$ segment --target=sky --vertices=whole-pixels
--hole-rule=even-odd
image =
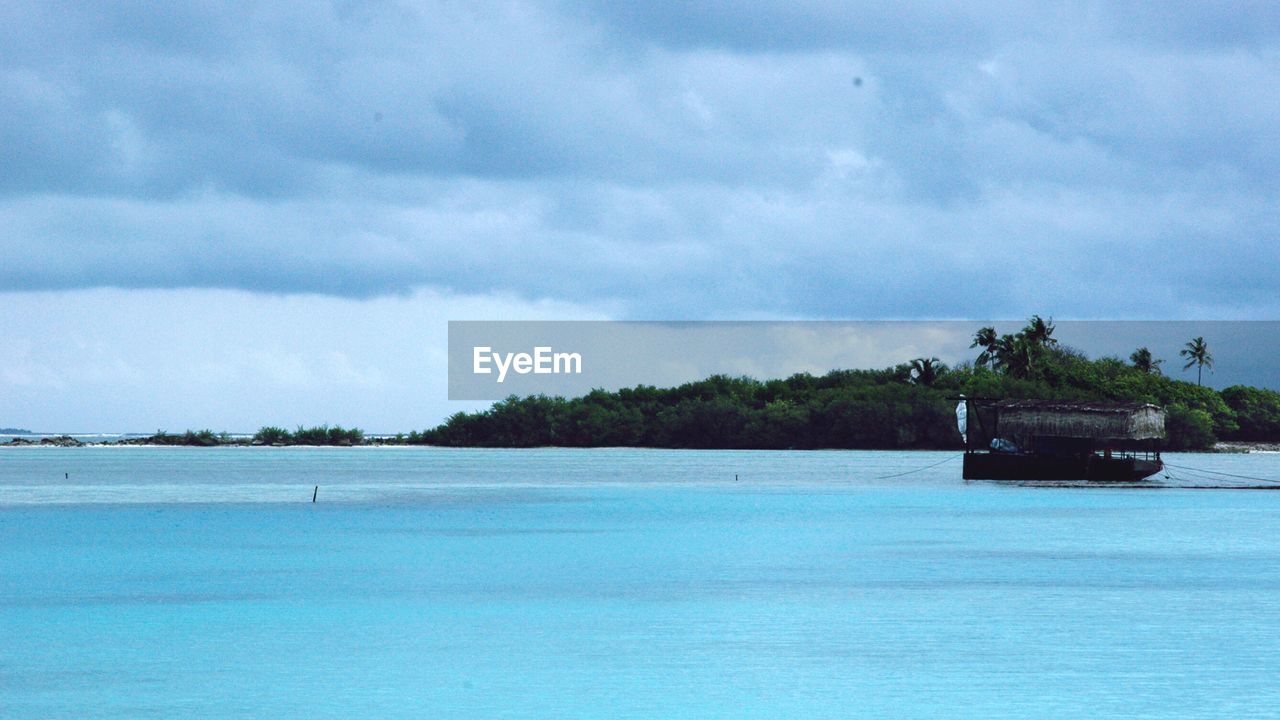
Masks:
[[[445,400],[444,324],[459,319],[612,319],[645,320],[1025,318],[1033,312],[1061,319],[1280,319],[1280,8],[1270,3],[1013,3],[617,2],[64,3],[6,0],[0,14],[0,425],[106,431],[336,422],[394,429],[430,426],[462,405]]]

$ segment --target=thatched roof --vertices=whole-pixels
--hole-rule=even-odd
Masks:
[[[998,412],[998,433],[1003,436],[1028,437],[1032,436],[1104,439],[1111,440],[1141,440],[1164,438],[1165,411],[1153,404],[1046,400],[1011,400],[993,403]]]

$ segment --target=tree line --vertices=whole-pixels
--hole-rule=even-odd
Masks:
[[[502,447],[565,446],[571,447],[626,446],[685,448],[740,448],[959,449],[961,445],[954,418],[955,396],[1149,402],[1167,408],[1167,449],[1208,449],[1219,440],[1280,441],[1280,393],[1241,385],[1217,390],[1164,376],[1148,348],[1136,349],[1128,362],[1112,357],[1094,359],[1055,340],[1053,322],[1034,315],[1020,332],[998,335],[992,327],[981,328],[972,339],[977,358],[950,368],[935,357],[913,359],[881,370],[836,370],[820,376],[803,373],[767,381],[719,375],[667,389],[644,385],[615,391],[595,390],[581,397],[511,396],[480,412],[454,414],[438,427],[401,437],[401,442],[453,446]],[[1212,367],[1212,356],[1203,338],[1194,338],[1181,353],[1189,367]]]
[[[364,432],[357,428],[345,428],[340,425],[331,426],[327,424],[313,427],[298,426],[294,432],[280,427],[264,426],[250,438],[236,437],[224,432],[215,432],[209,429],[197,430],[188,430],[182,433],[171,433],[161,430],[150,436],[120,441],[120,444],[161,445],[206,447],[230,445],[265,445],[280,446],[297,445],[320,446],[349,446],[367,444]]]
[[[1137,348],[1126,362],[1117,357],[1092,358],[1057,341],[1053,322],[1033,315],[1019,332],[999,334],[991,327],[980,328],[973,337],[974,360],[950,367],[935,357],[921,357],[879,370],[834,370],[824,375],[798,374],[768,381],[720,375],[670,388],[641,385],[616,391],[595,390],[580,397],[511,396],[480,412],[456,413],[434,428],[386,437],[366,437],[361,429],[325,425],[288,430],[273,426],[263,427],[249,440],[207,430],[157,434],[128,442],[179,445],[328,445],[397,444],[471,447],[604,446],[770,449],[960,449],[954,414],[956,396],[1014,399],[1032,398],[1153,403],[1166,408],[1167,449],[1204,450],[1220,440],[1280,442],[1280,392],[1238,385],[1219,391],[1201,385],[1203,368],[1213,368],[1213,357],[1203,336],[1191,339],[1181,351],[1185,369],[1197,368],[1196,384],[1166,377],[1148,347]]]

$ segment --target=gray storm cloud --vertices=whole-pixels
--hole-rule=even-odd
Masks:
[[[1280,12],[1265,4],[1152,6],[1143,3],[1073,6],[913,3],[858,9],[827,3],[426,3],[99,5],[12,2],[0,12],[0,289],[10,291],[91,288],[219,288],[364,298],[417,292],[503,294],[609,308],[624,317],[979,317],[1053,313],[1078,317],[1275,317],[1277,310],[1277,143]]]

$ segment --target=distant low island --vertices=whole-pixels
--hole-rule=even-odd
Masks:
[[[613,391],[595,390],[581,397],[511,396],[480,412],[457,413],[435,428],[390,436],[368,436],[360,429],[326,425],[288,429],[266,426],[249,438],[203,430],[119,440],[115,444],[210,446],[241,445],[284,446],[432,445],[460,447],[642,447],[716,449],[961,449],[955,422],[955,397],[1149,402],[1166,408],[1167,450],[1210,450],[1220,441],[1243,443],[1280,443],[1280,391],[1237,385],[1219,391],[1199,384],[1203,369],[1214,365],[1205,338],[1192,338],[1180,353],[1186,369],[1197,368],[1196,384],[1167,377],[1147,347],[1135,349],[1128,361],[1114,357],[1092,358],[1053,339],[1054,324],[1034,315],[1020,332],[1000,335],[987,326],[974,335],[975,359],[949,368],[935,357],[921,357],[881,370],[835,370],[820,376],[803,373],[769,381],[719,375],[671,388],[640,386]],[[66,436],[39,440],[42,444],[80,444]],[[16,438],[6,444],[32,444],[38,441]]]
[[[715,376],[669,389],[642,386],[611,392],[599,390],[571,399],[544,396],[510,397],[481,412],[456,414],[419,436],[421,443],[462,447],[599,446],[728,449],[962,449],[955,417],[956,397],[1015,399],[1029,398],[1152,403],[1166,408],[1167,450],[1210,450],[1219,442],[1280,443],[1280,392],[1238,385],[1218,391],[1200,384],[1203,370],[1214,363],[1205,338],[1192,338],[1180,353],[1185,369],[1196,368],[1197,383],[1168,378],[1148,348],[1136,348],[1127,361],[1116,357],[1089,359],[1083,352],[1062,345],[1054,338],[1054,323],[1033,315],[1020,332],[1000,335],[991,327],[980,328],[973,337],[976,359],[949,368],[935,357],[921,357],[881,370],[835,370],[819,377],[805,373],[766,382],[744,377]]]
[[[263,427],[251,437],[240,436],[211,430],[187,430],[182,433],[171,433],[161,430],[152,435],[133,437],[97,442],[84,442],[70,435],[45,436],[39,439],[13,438],[7,445],[48,445],[71,446],[92,444],[184,446],[199,447],[232,446],[331,446],[346,447],[370,444],[399,444],[399,439],[409,437],[404,435],[370,438],[360,429],[325,425],[310,427],[298,427],[295,431],[273,426]],[[417,432],[412,437],[420,437]]]

